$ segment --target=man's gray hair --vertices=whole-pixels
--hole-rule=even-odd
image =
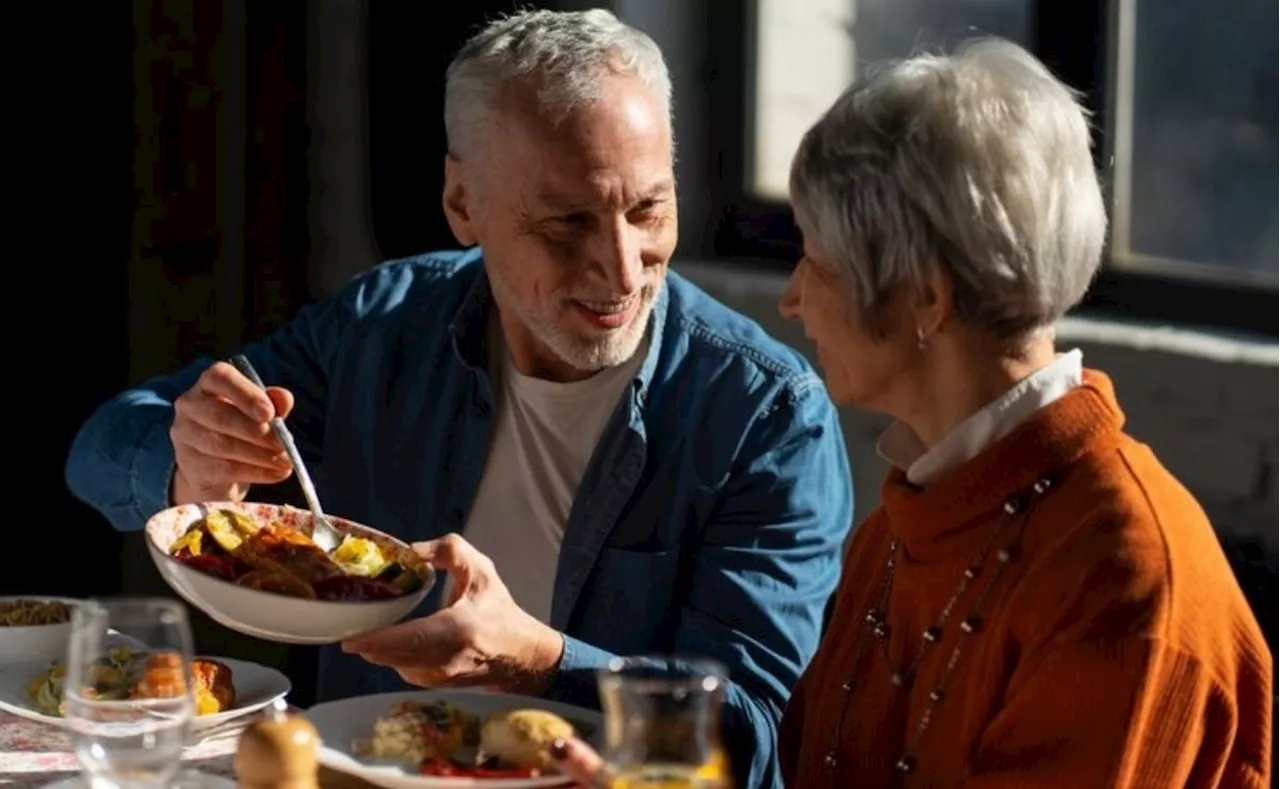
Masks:
[[[963,322],[1007,340],[1019,339],[1052,324],[1083,297],[1099,265],[1107,228],[1106,210],[1091,154],[1089,119],[1073,91],[1055,78],[1043,64],[1019,46],[997,38],[964,43],[952,56],[922,55],[889,65],[849,88],[805,135],[791,166],[790,190],[798,226],[843,270],[864,325],[880,331],[884,298],[901,285],[922,289],[934,266],[941,266],[953,283],[956,313]]]
[[[493,124],[502,89],[524,79],[537,88],[538,105],[552,123],[562,122],[573,110],[601,98],[605,76],[623,73],[634,74],[656,93],[670,112],[671,86],[668,70],[659,47],[648,35],[622,22],[605,9],[570,12],[543,10],[524,11],[493,21],[465,43],[447,69],[444,117],[450,152],[464,158],[474,149],[486,126]]]

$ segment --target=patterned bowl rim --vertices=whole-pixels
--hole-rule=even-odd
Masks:
[[[397,561],[402,561],[406,555],[414,557],[412,561],[402,562],[408,567],[417,571],[424,583],[420,590],[397,597],[369,600],[321,600],[295,596],[243,586],[189,566],[173,557],[166,547],[158,545],[152,526],[166,515],[172,516],[177,510],[228,509],[252,515],[251,509],[268,510],[298,518],[311,519],[311,511],[287,505],[270,504],[261,502],[201,502],[174,506],[161,511],[150,517],[143,528],[152,555],[157,555],[183,572],[196,574],[201,578],[243,592],[267,595],[276,600],[295,601],[302,604],[341,608],[367,606],[383,606],[413,600],[421,600],[434,586],[437,576],[435,569],[421,560],[407,543],[400,539],[355,521],[325,513],[326,517],[340,531],[372,539],[382,547],[388,542],[399,551]]]

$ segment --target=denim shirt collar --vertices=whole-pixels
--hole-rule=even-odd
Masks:
[[[492,292],[483,264],[483,258],[477,254],[476,277],[454,314],[449,327],[455,356],[468,371],[487,371],[487,331],[489,315],[494,306]],[[642,406],[646,402],[649,389],[655,375],[663,344],[669,303],[669,289],[664,278],[649,318],[649,341],[645,358],[638,370],[633,385],[636,402]]]

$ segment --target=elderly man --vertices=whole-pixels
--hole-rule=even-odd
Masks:
[[[276,413],[287,417],[329,510],[411,540],[451,577],[453,592],[436,613],[321,651],[321,698],[392,689],[403,680],[422,686],[474,684],[595,705],[594,672],[615,654],[664,653],[711,656],[730,668],[725,730],[743,786],[774,785],[776,726],[791,689],[815,649],[852,515],[848,462],[835,410],[815,373],[801,358],[667,269],[677,236],[669,78],[660,51],[648,37],[598,10],[578,13],[526,12],[495,22],[465,45],[448,70],[445,116],[449,146],[443,208],[464,252],[439,252],[382,264],[245,351],[270,387],[264,395],[226,363],[200,362],[125,392],[102,407],[79,433],[66,468],[70,488],[122,530],[138,529],[150,515],[174,503],[246,499],[253,486],[282,482],[290,471],[265,422]]]

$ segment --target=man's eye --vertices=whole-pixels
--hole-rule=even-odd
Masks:
[[[632,208],[628,215],[631,222],[648,222],[661,217],[663,213],[663,206],[662,201],[652,199],[643,201]]]
[[[590,226],[592,218],[588,213],[576,213],[568,214],[557,217],[552,221],[558,226],[564,228],[584,228]]]

